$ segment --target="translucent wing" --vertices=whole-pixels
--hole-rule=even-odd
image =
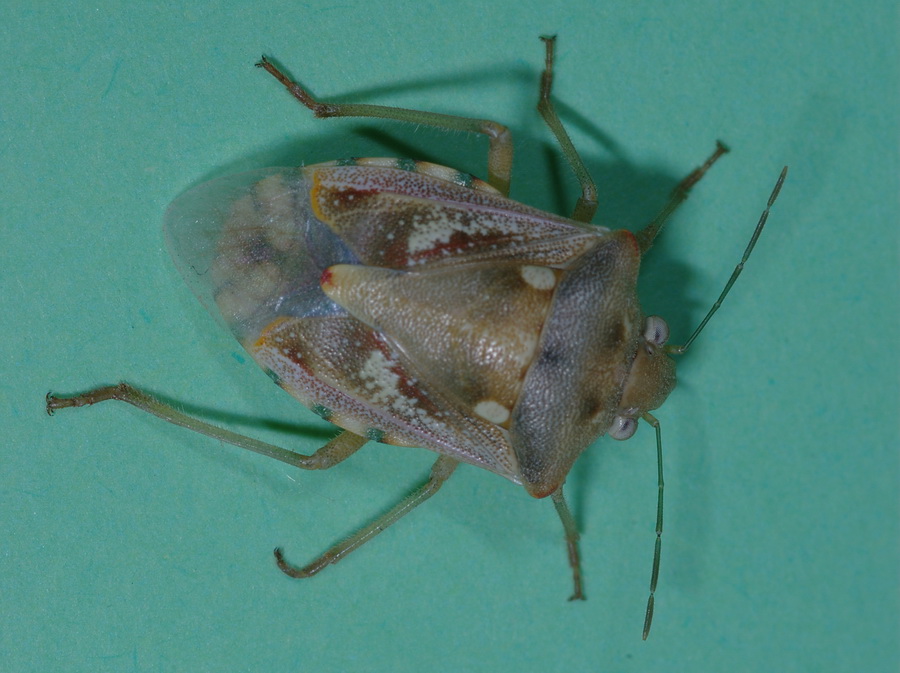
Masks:
[[[279,317],[303,317],[344,314],[344,310],[327,298],[319,288],[319,277],[324,269],[335,263],[360,263],[336,235],[310,214],[308,180],[302,169],[270,168],[220,178],[201,184],[178,197],[167,210],[164,227],[169,250],[182,276],[210,313],[225,324],[245,346],[256,339],[265,327]]]

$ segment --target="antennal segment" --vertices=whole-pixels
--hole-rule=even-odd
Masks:
[[[767,205],[761,216],[741,259],[735,268],[721,293],[706,315],[685,343],[681,346],[666,346],[665,351],[670,354],[681,355],[685,353],[712,317],[717,311],[733,285],[743,270],[745,264],[753,250],[767,220],[770,210],[779,194],[787,175],[788,167],[785,165],[768,200]]]

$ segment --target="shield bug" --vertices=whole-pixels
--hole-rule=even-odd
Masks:
[[[181,273],[208,310],[228,327],[254,359],[284,390],[344,431],[309,457],[201,422],[125,383],[69,397],[47,394],[47,413],[116,398],[168,421],[304,469],[326,469],[346,459],[368,441],[427,448],[439,454],[427,482],[385,514],[303,567],[294,566],[276,549],[277,564],[289,577],[306,578],[337,562],[434,494],[462,461],[486,469],[522,486],[535,498],[551,497],[563,525],[574,589],[570,599],[583,599],[577,529],[563,495],[563,483],[578,455],[601,435],[629,439],[641,418],[655,428],[658,466],[656,540],[643,636],[649,634],[659,567],[663,521],[662,445],[659,422],[649,413],[663,403],[675,384],[674,354],[684,354],[719,307],[752,251],[786,175],[784,168],[740,261],[711,309],[682,346],[668,345],[668,326],[661,317],[644,315],[635,292],[639,265],[667,218],[726,149],[719,143],[710,158],[677,186],[663,212],[636,234],[589,225],[597,206],[595,186],[550,102],[555,38],[543,38],[547,53],[537,106],[581,184],[581,193],[571,219],[544,212],[508,199],[513,143],[506,127],[491,121],[364,104],[334,104],[318,101],[265,58],[258,63],[318,117],[375,117],[483,134],[489,138],[487,183],[437,164],[391,159],[359,159],[292,168],[274,168],[217,179],[189,190],[170,205],[165,220],[166,241]]]

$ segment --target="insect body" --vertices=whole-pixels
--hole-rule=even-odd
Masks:
[[[541,498],[558,490],[579,452],[610,428],[621,437],[634,430],[629,421],[659,404],[675,382],[671,358],[660,357],[651,382],[641,381],[624,396],[632,370],[646,378],[642,362],[662,344],[647,342],[635,290],[640,254],[634,235],[570,221],[513,202],[486,185],[462,186],[433,175],[446,169],[423,164],[413,173],[392,161],[368,160],[352,165],[327,164],[241,176],[249,183],[225,217],[193,210],[199,204],[229,202],[222,192],[234,193],[235,177],[207,183],[175,200],[167,215],[167,232],[178,266],[249,351],[283,388],[328,420],[357,435],[397,445],[420,446],[501,474]],[[650,318],[652,338],[658,339],[658,318]]]
[[[661,216],[636,235],[586,224],[596,207],[593,184],[550,104],[553,40],[549,39],[539,107],[582,182],[582,196],[572,219],[546,213],[506,198],[512,155],[508,131],[493,122],[364,105],[337,106],[316,101],[265,59],[261,64],[319,116],[379,116],[483,133],[490,137],[489,184],[434,164],[386,159],[366,159],[259,171],[212,180],[178,197],[166,213],[166,237],[178,268],[208,309],[232,331],[246,349],[282,388],[345,432],[311,456],[304,456],[217,428],[183,414],[124,383],[70,398],[48,396],[48,411],[118,398],[176,423],[306,469],[325,469],[345,459],[369,440],[430,449],[439,454],[428,482],[394,509],[303,568],[293,566],[276,550],[279,567],[293,577],[307,577],[345,556],[433,494],[461,461],[487,469],[523,486],[534,497],[551,496],[564,526],[574,580],[573,598],[583,598],[577,545],[578,533],[563,496],[563,483],[578,454],[604,433],[621,440],[632,436],[641,417],[655,426],[660,459],[657,540],[644,635],[649,631],[659,561],[662,508],[661,446],[658,422],[648,413],[663,403],[676,381],[671,353],[683,352],[715,310],[739,273],[765,222],[767,208],[743,257],[718,302],[684,347],[667,346],[668,328],[662,318],[642,314],[635,288],[640,262],[666,218],[725,148],[720,145],[708,161],[681,184]],[[769,202],[770,207],[784,178],[783,173]]]

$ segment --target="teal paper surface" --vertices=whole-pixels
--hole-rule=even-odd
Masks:
[[[782,2],[412,2],[402,1],[173,3],[164,8],[99,0],[93,3],[4,3],[0,11],[0,238],[4,260],[0,274],[0,671],[517,671],[896,671],[900,667],[898,479],[900,376],[897,351],[900,111],[897,3]],[[562,118],[598,183],[598,224],[637,229],[663,207],[670,189],[723,140],[733,149],[698,186],[647,258],[640,287],[644,309],[668,318],[675,343],[686,338],[714,300],[740,255],[783,164],[791,173],[754,255],[724,306],[679,366],[679,386],[661,409],[666,469],[666,521],[656,619],[649,641],[640,639],[654,540],[656,457],[652,431],[646,425],[626,444],[603,438],[577,463],[566,486],[581,529],[587,602],[573,604],[561,528],[551,505],[488,473],[464,466],[432,501],[338,565],[307,581],[291,581],[276,570],[270,550],[282,544],[289,558],[302,563],[394,503],[424,477],[433,458],[427,451],[374,445],[328,473],[305,473],[161,422],[118,403],[45,415],[46,392],[73,393],[124,378],[237,430],[309,453],[334,431],[278,389],[194,299],[167,256],[160,227],[165,207],[178,193],[206,179],[238,170],[357,156],[410,156],[485,175],[485,140],[382,121],[316,120],[253,63],[265,52],[319,96],[493,118],[509,125],[517,142],[512,197],[555,212],[570,212],[579,188],[535,110],[546,32],[559,34],[555,92]]]

